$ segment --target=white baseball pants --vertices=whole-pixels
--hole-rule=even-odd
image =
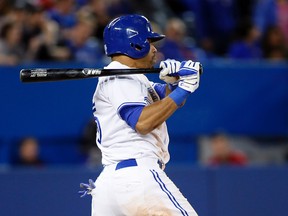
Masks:
[[[197,214],[187,200],[175,185],[160,168],[157,163],[157,159],[132,159],[121,162],[118,164],[106,166],[95,182],[96,187],[92,192],[92,216],[197,216]]]

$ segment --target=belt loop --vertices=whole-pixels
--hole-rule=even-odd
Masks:
[[[164,170],[165,168],[165,164],[159,159],[157,162],[161,170]]]

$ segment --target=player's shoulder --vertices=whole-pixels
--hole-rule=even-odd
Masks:
[[[117,81],[129,81],[145,82],[147,81],[147,77],[145,75],[141,74],[133,74],[129,75],[125,74],[127,75],[118,75],[105,77],[101,79],[98,80],[102,82],[114,80]],[[103,68],[108,69],[129,69],[131,68],[117,61],[113,61],[105,67]]]
[[[131,67],[128,67],[128,66],[121,63],[117,61],[114,61],[110,62],[106,67],[105,65],[104,69],[128,69]]]

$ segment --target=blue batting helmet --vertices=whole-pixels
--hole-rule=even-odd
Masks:
[[[143,58],[149,53],[150,47],[150,43],[148,39],[153,42],[163,39],[165,36],[152,31],[151,25],[149,21],[146,17],[139,15],[126,15],[114,19],[105,27],[103,37],[104,35],[104,45],[105,51],[107,56],[111,56],[115,54],[123,54],[135,59]]]

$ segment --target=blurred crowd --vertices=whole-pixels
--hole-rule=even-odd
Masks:
[[[104,63],[108,60],[104,54],[102,33],[105,26],[111,19],[123,14],[134,13],[143,14],[152,21],[154,30],[165,34],[167,39],[157,45],[160,60],[170,58],[180,60],[189,59],[203,61],[216,58],[253,60],[266,59],[277,61],[287,61],[288,39],[288,0],[164,0],[38,0],[0,0],[0,65],[16,65],[22,63],[45,61],[72,61],[91,64]]]
[[[288,61],[288,0],[144,0],[0,0],[0,65],[16,65],[24,63],[45,62],[77,62],[87,64],[105,64],[110,60],[105,56],[103,42],[103,29],[114,18],[124,14],[136,13],[145,15],[152,23],[154,31],[166,34],[166,39],[156,44],[158,51],[158,60],[168,59],[204,61],[215,59],[248,60]],[[243,151],[235,150],[227,137],[223,134],[215,134],[199,148],[202,152],[199,157],[203,163],[213,165],[225,164],[242,165],[256,161],[271,161],[276,164],[288,159],[288,150],[281,147],[272,154],[270,150],[262,154],[263,158],[253,158],[254,152],[259,152],[259,148],[251,141],[246,140],[237,146],[247,146]],[[41,167],[45,164],[39,155],[38,140],[32,137],[21,140],[13,164],[20,165],[29,165]],[[100,164],[101,156],[99,150],[95,144],[95,122],[93,121],[88,124],[81,141],[80,152],[85,155],[89,164]],[[279,159],[279,152],[286,152],[284,156]]]

